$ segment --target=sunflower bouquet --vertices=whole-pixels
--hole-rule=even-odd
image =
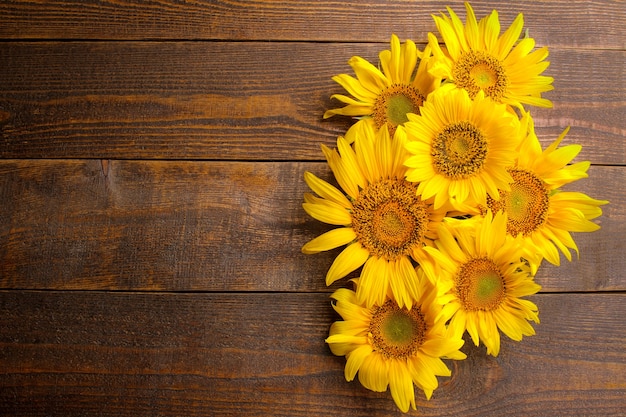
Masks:
[[[403,413],[416,408],[414,386],[422,390],[428,400],[438,385],[437,376],[451,376],[451,372],[442,359],[462,360],[467,356],[461,351],[466,331],[475,345],[484,344],[487,355],[499,355],[501,333],[516,341],[536,333],[530,322],[539,323],[537,305],[525,298],[541,290],[534,277],[543,260],[559,266],[561,253],[571,261],[571,251],[579,252],[570,232],[592,232],[600,227],[592,221],[602,214],[600,206],[607,203],[579,192],[563,191],[562,186],[586,177],[590,162],[571,163],[581,150],[579,145],[559,146],[568,129],[544,150],[540,144],[528,106],[550,108],[553,104],[541,95],[553,89],[553,78],[541,75],[549,64],[547,47],[535,49],[535,40],[522,34],[524,22],[521,13],[502,35],[497,10],[478,21],[467,2],[465,23],[453,11],[433,17],[441,39],[431,32],[423,52],[410,39],[402,43],[392,34],[389,50],[380,51],[378,67],[355,55],[348,62],[357,77],[341,74],[332,78],[348,92],[331,96],[346,105],[326,111],[324,119],[336,115],[352,116],[356,121],[332,148],[321,147],[339,188],[307,171],[304,178],[313,193],[305,193],[303,207],[310,216],[322,222],[338,226],[306,243],[301,250],[308,255],[345,246],[326,273],[326,285],[351,275],[352,288],[341,288],[332,293],[333,306],[342,319],[333,323],[326,341],[334,354],[346,357],[345,378],[350,381],[357,377],[365,388],[382,393],[389,388],[393,400]]]

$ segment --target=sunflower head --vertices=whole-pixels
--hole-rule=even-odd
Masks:
[[[524,23],[523,15],[519,14],[509,28],[501,36],[499,17],[496,11],[478,21],[470,4],[465,3],[467,17],[465,25],[451,8],[447,8],[449,15],[433,16],[445,47],[441,48],[435,34],[429,34],[429,45],[433,52],[432,73],[452,83],[458,88],[465,89],[473,99],[481,90],[487,96],[498,102],[522,109],[524,104],[542,107],[553,107],[549,100],[541,97],[542,93],[552,90],[553,77],[539,75],[550,65],[546,60],[549,51],[545,47],[532,51],[536,42],[530,37],[520,38]]]
[[[477,217],[469,222],[473,227],[450,228],[441,226],[436,248],[441,252],[444,272],[440,275],[439,302],[444,305],[441,315],[450,320],[449,327],[455,334],[459,335],[467,331],[477,346],[481,340],[487,348],[487,353],[497,357],[500,347],[499,329],[513,340],[521,340],[522,336],[534,335],[534,330],[527,320],[539,322],[536,305],[522,297],[536,293],[541,287],[534,282],[533,275],[534,270],[527,260],[528,256],[519,239],[514,239],[506,234],[506,214],[498,213],[493,216],[490,210],[483,218]]]
[[[595,200],[582,193],[561,190],[562,186],[587,177],[587,171],[590,165],[588,161],[571,163],[583,148],[579,145],[559,146],[567,132],[568,128],[550,145],[544,151],[534,131],[534,125],[530,113],[525,113],[522,119],[523,130],[527,132],[523,137],[516,165],[507,169],[512,179],[508,189],[500,189],[498,199],[488,197],[483,212],[488,208],[494,212],[503,212],[507,214],[507,232],[513,236],[520,236],[526,241],[526,246],[534,248],[535,254],[539,259],[543,258],[558,266],[560,262],[559,250],[571,261],[570,250],[579,251],[569,232],[589,232],[597,230],[599,226],[591,221],[603,214],[600,206],[609,203],[605,200]]]
[[[353,145],[340,136],[335,150],[323,147],[328,163],[343,191],[310,173],[305,173],[305,180],[315,194],[305,194],[304,210],[317,220],[341,227],[329,231],[305,244],[301,250],[305,253],[315,253],[346,245],[345,249],[335,258],[327,273],[326,280],[327,286],[363,266],[361,273],[361,284],[357,290],[358,299],[369,306],[382,302],[390,292],[399,305],[410,308],[414,299],[419,296],[413,260],[421,264],[433,277],[436,264],[423,249],[427,246],[432,246],[436,233],[436,225],[442,221],[446,214],[446,208],[435,209],[432,200],[423,200],[416,192],[416,185],[405,180],[406,168],[403,163],[407,156],[405,129],[398,129],[392,139],[385,127],[375,132],[373,127],[363,123],[357,128]]]
[[[407,113],[419,113],[426,96],[440,85],[440,79],[430,74],[428,70],[431,53],[429,46],[422,53],[411,40],[401,44],[396,34],[391,36],[390,49],[380,52],[379,57],[380,64],[379,69],[361,57],[354,56],[348,62],[354,71],[356,78],[346,74],[338,75],[332,78],[351,95],[336,94],[331,96],[347,106],[326,111],[324,119],[338,114],[361,118],[358,123],[367,123],[379,130],[386,124],[392,137],[398,126],[402,125],[408,120]],[[352,137],[351,133],[347,135],[348,139]]]
[[[458,350],[464,343],[460,336],[453,335],[447,330],[443,320],[440,316],[441,307],[435,300],[436,288],[426,279],[420,279],[419,283],[421,296],[415,299],[411,307],[400,307],[393,297],[387,298],[380,304],[376,304],[369,307],[359,302],[355,292],[344,288],[337,290],[332,296],[335,310],[340,314],[343,320],[334,323],[331,327],[329,336],[326,341],[334,355],[346,356],[345,377],[350,382],[357,374],[361,384],[368,389],[379,392],[385,392],[389,386],[393,399],[400,410],[406,412],[411,408],[416,410],[414,387],[420,388],[429,399],[438,385],[437,376],[450,376],[451,372],[441,359],[464,359],[465,355]]]
[[[418,184],[417,192],[425,199],[435,197],[435,207],[441,207],[447,200],[457,207],[470,203],[485,204],[488,195],[498,200],[498,189],[508,189],[511,178],[506,168],[513,164],[517,155],[516,150],[520,139],[519,120],[503,106],[484,96],[482,91],[472,100],[466,91],[443,87],[428,97],[420,115],[409,115],[410,120],[405,126],[409,141],[406,146],[411,156],[406,160],[407,172],[407,180]]]

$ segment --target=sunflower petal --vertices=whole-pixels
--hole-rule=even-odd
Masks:
[[[331,230],[317,237],[305,244],[302,248],[302,252],[306,254],[313,254],[333,249],[351,242],[356,239],[356,234],[352,228],[343,227]]]
[[[304,174],[305,181],[310,188],[321,197],[334,202],[348,209],[353,207],[352,205],[343,193],[327,182],[317,177],[307,170]]]
[[[409,408],[416,409],[414,389],[413,387],[411,375],[405,365],[397,361],[391,360],[389,368],[389,386],[393,400],[402,412],[408,412]]]
[[[315,203],[303,203],[302,206],[305,211],[312,217],[325,223],[336,225],[349,225],[352,221],[350,214],[344,207],[330,201],[320,199]]]
[[[363,248],[360,243],[356,242],[346,247],[346,248],[337,256],[326,275],[326,285],[328,286],[337,280],[344,277],[364,264],[369,256],[369,251]]]
[[[369,344],[365,344],[358,347],[346,355],[347,360],[344,373],[346,381],[352,381],[356,375],[357,372],[363,363],[366,357],[372,353],[372,348]]]

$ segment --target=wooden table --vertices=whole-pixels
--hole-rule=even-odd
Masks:
[[[322,279],[336,252],[306,257],[299,248],[327,227],[307,216],[301,208],[305,169],[331,179],[319,145],[330,145],[350,125],[347,119],[322,120],[323,111],[337,105],[329,96],[342,90],[330,77],[350,70],[346,63],[353,54],[375,61],[393,33],[421,44],[435,27],[430,15],[445,9],[441,2],[359,0],[351,2],[273,1],[6,0],[0,3],[0,362],[0,414],[8,416],[367,416],[400,415],[388,393],[373,393],[343,379],[344,358],[333,356],[324,342],[330,323],[339,318],[330,307],[329,294],[345,282],[327,288]],[[576,183],[576,189],[612,203],[604,208],[600,232],[576,235],[581,257],[560,267],[544,265],[536,278],[544,289],[531,299],[539,306],[541,320],[536,335],[519,343],[504,339],[500,356],[492,358],[468,342],[463,349],[470,357],[456,364],[429,402],[418,391],[418,416],[614,416],[626,414],[626,234],[625,45],[626,9],[624,1],[548,1],[513,4],[479,0],[472,3],[480,18],[497,6],[503,28],[521,11],[538,46],[548,45],[555,90],[547,94],[555,109],[534,109],[538,134],[545,146],[568,125],[573,126],[565,142],[584,145],[578,160],[591,160],[590,178]],[[463,17],[462,2],[448,2]]]

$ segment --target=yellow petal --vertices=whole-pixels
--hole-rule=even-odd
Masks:
[[[384,74],[373,65],[366,60],[357,56],[353,56],[348,63],[353,69],[361,85],[372,93],[377,94],[387,87],[388,82]]]
[[[389,387],[395,403],[402,412],[408,412],[409,408],[416,410],[414,389],[411,376],[405,364],[397,360],[390,361],[389,374]]]
[[[480,50],[484,48],[483,41],[479,36],[479,31],[477,21],[474,12],[469,3],[466,3],[466,11],[467,13],[465,29],[465,35],[467,39],[469,47],[474,50]]]
[[[427,398],[428,400],[438,385],[437,377],[430,371],[429,366],[425,363],[422,355],[416,355],[413,359],[408,361],[410,374],[415,384],[425,392]]]
[[[356,234],[352,228],[342,227],[344,228],[337,228],[329,231],[317,237],[305,244],[302,248],[302,252],[306,254],[313,254],[333,249],[351,242],[356,238]]]
[[[328,286],[337,280],[344,277],[364,264],[369,256],[369,251],[363,248],[360,243],[356,242],[346,247],[346,248],[337,256],[326,275],[326,285]]]
[[[366,357],[372,353],[372,348],[369,344],[365,344],[360,346],[348,354],[344,374],[347,381],[352,381],[356,375],[357,372],[361,366]]]
[[[375,100],[378,94],[369,90],[362,85],[360,81],[353,77],[346,74],[341,74],[331,78],[339,84],[350,94],[360,101],[373,103]]]
[[[481,25],[482,23],[484,28],[483,33],[484,47],[488,52],[492,53],[495,48],[497,40],[500,34],[500,25],[497,11],[493,10],[491,14],[485,18],[481,19]]]
[[[362,364],[358,374],[359,382],[366,388],[375,392],[383,392],[387,390],[388,382],[388,362],[382,358],[380,354],[373,354],[366,357]]]
[[[419,349],[430,356],[435,358],[452,355],[462,347],[464,343],[463,339],[459,338],[438,337],[434,338],[434,337],[425,341]]]
[[[360,304],[364,304],[368,308],[374,305],[383,305],[388,294],[390,274],[388,261],[377,256],[373,256],[368,259],[363,268],[357,289],[357,299]]]
[[[320,199],[315,203],[303,203],[302,205],[305,211],[312,217],[325,223],[336,225],[348,225],[352,222],[350,214],[344,207],[330,201]]]
[[[372,107],[368,105],[349,105],[344,107],[328,110],[324,113],[323,118],[326,119],[335,115],[352,116],[350,117],[365,116],[372,114]]]
[[[583,213],[579,210],[571,208],[564,208],[558,212],[558,218],[556,215],[550,219],[550,223],[553,227],[572,232],[592,232],[598,230],[600,226],[586,219]]]
[[[332,150],[324,145],[322,145],[322,150],[327,160],[328,164],[341,188],[346,191],[347,194],[354,199],[358,196],[358,189],[357,184],[348,171],[342,159],[336,149]]]
[[[341,157],[341,164],[343,168],[344,175],[346,175],[351,183],[351,189],[359,189],[356,187],[365,188],[366,180],[359,168],[356,158],[356,155],[349,142],[346,138],[339,137],[337,141],[338,150]],[[361,128],[366,128],[366,123],[361,123]]]
[[[348,209],[353,207],[352,205],[343,193],[327,182],[317,177],[313,174],[307,171],[304,174],[305,181],[310,188],[321,197],[334,202]]]
[[[501,61],[505,59],[507,55],[519,37],[523,28],[524,22],[523,15],[520,13],[508,29],[504,33],[499,40],[499,47],[497,51],[497,58],[501,60]]]
[[[359,345],[367,343],[367,336],[357,336],[347,335],[338,333],[330,336],[325,341],[330,344],[333,343],[347,343]]]

